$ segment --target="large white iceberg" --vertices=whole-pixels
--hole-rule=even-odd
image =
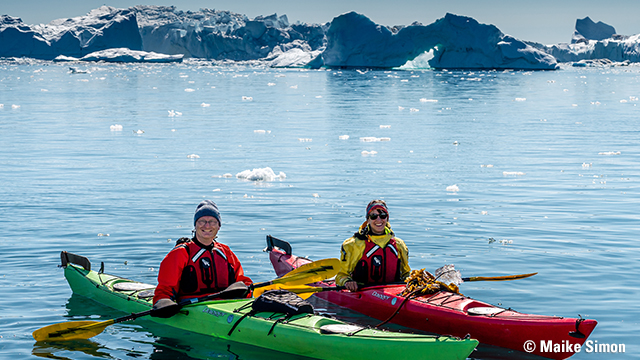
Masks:
[[[108,61],[176,61],[177,57],[213,60],[256,61],[275,67],[367,67],[386,68],[420,66],[425,63],[434,68],[489,69],[555,69],[558,62],[575,62],[587,60],[604,59],[619,62],[640,62],[640,36],[617,36],[613,27],[587,18],[578,20],[571,44],[544,45],[517,39],[503,33],[493,25],[481,24],[469,17],[449,14],[429,25],[415,23],[408,26],[389,27],[376,24],[364,15],[352,12],[338,16],[326,24],[290,24],[285,15],[260,16],[250,19],[245,15],[219,10],[180,11],[173,6],[137,6],[126,9],[103,6],[80,17],[55,20],[45,25],[27,25],[19,18],[6,15],[0,16],[0,57],[24,57],[49,60],[56,59],[94,59]]]

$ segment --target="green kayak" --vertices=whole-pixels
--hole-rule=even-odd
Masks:
[[[212,337],[311,358],[328,359],[368,360],[376,358],[430,359],[434,360],[466,359],[478,344],[477,340],[403,333],[365,328],[327,317],[314,314],[295,315],[283,321],[284,314],[260,312],[246,315],[251,311],[251,303],[256,299],[233,299],[201,302],[184,306],[179,314],[167,319],[151,317],[146,318],[158,323]],[[154,286],[137,282],[116,276],[91,270],[88,261],[79,265],[63,262],[65,276],[73,292],[107,306],[128,313],[150,310]]]

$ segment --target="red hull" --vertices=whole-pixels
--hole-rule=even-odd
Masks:
[[[583,344],[598,323],[594,320],[526,314],[502,308],[467,297],[447,292],[439,292],[435,294],[408,300],[390,322],[398,325],[443,335],[451,335],[461,337],[469,335],[483,343],[525,352],[525,345],[531,340],[536,348],[529,353],[553,359],[566,359],[574,354],[575,344]],[[364,289],[353,293],[346,291],[330,291],[320,292],[313,295],[329,302],[358,312],[370,317],[384,321],[394,314],[404,299],[400,294],[405,285],[383,285]],[[311,261],[304,258],[299,258],[276,248],[270,248],[270,259],[277,275],[282,276],[293,269]],[[333,283],[327,282],[319,285],[332,288]],[[542,352],[543,341],[546,349]],[[585,335],[581,339],[575,336]]]

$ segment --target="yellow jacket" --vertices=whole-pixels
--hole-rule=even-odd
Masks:
[[[361,240],[356,237],[357,233],[352,237],[345,240],[342,245],[340,258],[341,262],[341,268],[335,278],[336,285],[340,286],[344,286],[346,282],[352,280],[351,276],[358,262],[362,258],[366,245],[366,241]],[[371,241],[382,248],[385,247],[391,238],[395,238],[400,262],[400,271],[402,280],[406,279],[410,274],[411,270],[408,263],[408,249],[403,240],[395,236],[388,223],[384,235],[366,235],[369,241]],[[364,229],[367,225],[366,220],[360,227],[359,234],[364,233]]]

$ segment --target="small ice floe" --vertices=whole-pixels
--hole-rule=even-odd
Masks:
[[[550,83],[554,83],[557,81],[553,80],[549,80],[546,82]]]
[[[406,79],[402,79],[401,82],[407,82],[410,80]]]
[[[254,133],[261,134],[266,134],[266,130],[254,130]]]
[[[602,104],[598,101],[593,102],[592,100],[591,104],[594,105],[598,106]]]
[[[427,103],[436,103],[439,101],[436,99],[432,99],[422,98],[421,97],[420,102]]]
[[[400,106],[398,106],[398,110],[401,111],[405,109],[404,107]]]
[[[123,130],[123,126],[119,124],[113,124],[115,125],[111,125],[110,128],[111,131],[121,131]]]
[[[69,67],[69,73],[72,74],[86,74],[91,73],[87,70],[83,70],[76,67]]]
[[[619,151],[610,151],[606,152],[599,152],[598,155],[619,155],[622,153]]]
[[[214,192],[218,192],[222,190],[218,188],[216,189],[211,190]]]
[[[242,96],[242,100],[245,101],[253,101],[253,97],[246,96]]]
[[[582,166],[582,168],[590,168],[592,167],[592,163],[583,163]]]
[[[314,198],[318,198],[321,196],[317,193],[313,193],[312,195]]]
[[[266,85],[270,86],[274,86],[277,84],[270,82]]]
[[[419,109],[415,108],[410,108],[410,110],[409,108],[410,112],[419,112]]]
[[[269,166],[265,168],[255,168],[252,170],[246,170],[236,174],[236,178],[251,181],[266,181],[283,180],[287,177],[285,173],[281,172],[277,175],[275,173]]]
[[[482,164],[484,165],[481,165],[481,167],[488,168],[492,168],[495,166],[491,164],[485,164],[487,165]]]
[[[340,135],[339,138],[341,140],[347,140],[349,139],[349,135]]]
[[[365,71],[358,69],[355,70],[360,74],[365,74],[369,71]]]
[[[4,104],[0,104],[0,108],[4,108]]]
[[[187,88],[183,91],[188,92],[195,92],[195,89],[189,88]]]
[[[168,110],[168,116],[171,117],[175,117],[183,115],[181,114],[183,113],[173,110]]]
[[[488,211],[481,211],[481,215],[488,215]]]
[[[221,176],[224,178],[231,178],[234,176],[230,173],[226,173]]]
[[[367,151],[365,150],[361,152],[361,155],[365,156],[370,155],[376,155],[378,152],[374,150],[370,151]]]
[[[50,90],[46,89],[41,89],[41,92],[47,92]]]
[[[317,95],[316,97],[315,95],[315,98],[320,99],[323,97],[321,95]]]
[[[382,129],[386,129],[391,128],[391,125],[380,125],[381,130]]]
[[[298,141],[301,142],[312,142],[312,138],[298,138]]]
[[[298,87],[298,85],[293,85],[289,87],[292,89],[297,89]]]
[[[199,106],[204,107],[210,107],[210,104],[204,103],[204,102]]]
[[[526,101],[526,98],[515,98],[514,102],[515,101],[520,102]]]
[[[629,99],[629,101],[637,102],[638,101],[638,97],[632,96],[630,96]]]
[[[522,176],[526,174],[523,172],[507,171],[503,171],[503,175],[506,176]]]
[[[132,132],[136,134],[139,135],[140,135],[144,133],[144,131],[139,129],[140,130],[134,131]]]
[[[100,237],[108,237],[111,235],[107,233],[108,234],[101,233],[98,233],[97,236]]]
[[[453,144],[453,145],[458,146],[459,144],[459,142],[458,141],[454,141]]]
[[[20,105],[12,104],[12,109],[19,109],[21,106]]]
[[[193,159],[197,159],[201,157],[200,156],[196,154],[189,154],[191,155],[187,155],[187,158]]]
[[[389,141],[392,140],[388,137],[380,137],[382,138],[374,137],[361,137],[360,140],[364,142],[376,142]]]
[[[459,192],[459,186],[458,188],[457,184],[453,184],[455,185],[451,185],[446,187],[446,191],[451,192]]]

